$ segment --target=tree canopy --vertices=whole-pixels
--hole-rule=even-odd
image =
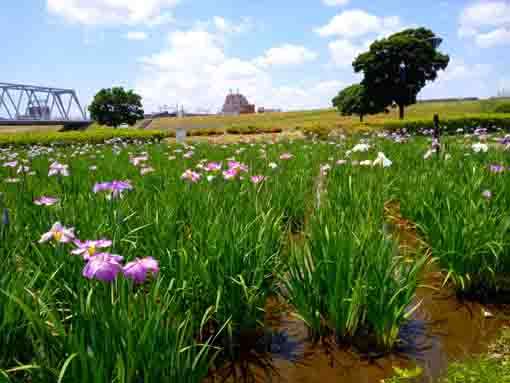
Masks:
[[[116,127],[122,124],[134,125],[137,120],[143,119],[144,113],[141,102],[142,98],[131,90],[126,91],[121,87],[114,87],[107,89],[102,89],[96,94],[93,101],[89,107],[92,119],[97,122],[104,125]]]
[[[431,30],[424,28],[417,29],[408,29],[372,43],[368,51],[358,56],[352,64],[356,73],[363,72],[364,76],[362,83],[365,87],[370,98],[376,100],[378,104],[389,105],[394,102],[400,107],[400,118],[404,118],[404,107],[416,103],[416,97],[428,81],[435,81],[438,71],[446,69],[450,59],[448,55],[441,53],[437,49],[441,42]]]
[[[345,116],[358,115],[362,123],[364,115],[379,113],[385,111],[385,105],[377,104],[374,99],[371,99],[367,93],[365,86],[361,84],[355,84],[342,90],[332,101],[333,105],[337,108],[340,113]]]

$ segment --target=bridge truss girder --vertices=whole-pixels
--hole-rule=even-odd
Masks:
[[[74,90],[16,84],[4,83],[0,83],[0,112],[4,111],[10,120],[31,120],[29,119],[38,120],[42,118],[32,118],[23,113],[23,106],[26,112],[30,106],[35,106],[40,108],[47,107],[49,114],[49,121],[56,118],[60,120],[67,121],[71,120],[70,112],[74,105],[83,120],[87,119],[86,114],[80,103]]]

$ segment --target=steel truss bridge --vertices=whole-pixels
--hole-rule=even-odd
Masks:
[[[66,127],[82,127],[87,126],[92,122],[87,117],[85,111],[82,107],[74,90],[18,84],[4,83],[0,83],[0,126],[4,125],[63,125]]]

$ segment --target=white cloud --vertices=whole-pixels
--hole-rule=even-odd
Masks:
[[[173,20],[171,14],[168,10],[174,8],[181,0],[78,0],[47,0],[47,7],[50,12],[63,18],[69,21],[87,25],[116,25],[127,24],[131,25],[140,24],[154,25],[164,23]]]
[[[269,76],[251,62],[225,56],[221,38],[213,33],[203,30],[194,29],[186,31],[176,31],[169,34],[169,45],[160,52],[149,57],[140,59],[144,65],[143,75],[137,81],[137,88],[145,98],[144,103],[153,108],[158,105],[164,103],[170,104],[179,103],[189,107],[198,107],[216,110],[223,103],[223,99],[228,90],[240,88],[248,96],[253,97],[259,87],[263,88],[270,81]]]
[[[224,36],[217,31],[213,32],[196,28],[189,30],[178,30],[169,34],[168,45],[156,54],[140,59],[144,69],[136,82],[135,88],[144,98],[144,105],[147,111],[157,110],[158,106],[164,104],[173,105],[177,103],[182,104],[189,110],[208,110],[216,113],[221,107],[229,89],[238,89],[253,103],[260,106],[289,109],[305,109],[329,106],[331,98],[344,86],[339,81],[321,82],[313,86],[275,86],[269,68],[257,65],[257,59],[245,60],[227,55],[223,46]]]
[[[342,6],[346,5],[351,1],[349,0],[323,0],[323,4],[327,6]]]
[[[149,37],[148,36],[146,32],[136,31],[128,31],[124,36],[125,39],[135,41],[140,41],[145,40]]]
[[[368,13],[362,10],[356,10],[358,9],[345,11],[333,17],[328,24],[315,30],[316,33],[323,37],[336,36],[341,36],[345,38],[353,38],[368,35],[366,34],[375,33],[381,35],[385,35],[395,31],[401,28],[400,18],[398,16],[380,17]]]
[[[495,93],[494,84],[488,81],[492,72],[492,66],[485,64],[468,64],[460,60],[456,60],[452,59],[445,71],[438,72],[438,77],[436,81],[427,85],[420,94],[420,99],[427,98],[462,97],[487,97]]]
[[[256,59],[255,63],[261,67],[278,66],[284,66],[299,65],[308,61],[312,61],[318,59],[318,54],[305,47],[289,44],[285,44],[267,50],[263,56]]]
[[[341,81],[323,81],[309,88],[284,86],[273,89],[266,100],[266,105],[270,107],[283,107],[288,110],[307,110],[331,107],[331,101],[333,97],[337,95],[339,91],[345,88],[346,84]]]
[[[225,34],[238,34],[246,32],[252,28],[252,21],[248,18],[243,18],[240,23],[234,23],[224,18],[219,16],[214,16],[212,22],[217,32]]]
[[[499,28],[487,33],[481,33],[477,34],[475,40],[478,46],[482,48],[489,48],[504,44],[510,44],[510,29],[503,28]]]
[[[469,38],[473,38],[476,44],[481,48],[488,48],[506,44],[510,44],[510,3],[503,1],[482,1],[472,4],[464,9],[460,16],[458,33],[460,37]]]
[[[349,67],[357,56],[367,50],[368,50],[370,43],[367,41],[360,44],[356,44],[346,39],[339,39],[328,44],[328,48],[333,62],[335,66],[340,67]]]

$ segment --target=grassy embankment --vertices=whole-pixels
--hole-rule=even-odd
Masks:
[[[388,114],[381,114],[365,117],[364,123],[360,123],[359,118],[355,116],[349,117],[339,115],[337,111],[332,109],[310,111],[232,116],[219,116],[191,117],[183,119],[167,118],[155,119],[151,125],[151,129],[173,130],[177,127],[223,129],[235,126],[252,126],[256,128],[278,128],[285,129],[294,128],[311,129],[316,128],[335,129],[340,128],[348,132],[370,129],[375,126],[383,126],[387,123],[398,121],[398,111],[392,108]],[[477,114],[490,114],[501,101],[491,100],[481,100],[479,101],[443,102],[419,103],[408,108],[406,112],[406,119],[432,119],[435,113],[439,113],[442,119]]]
[[[33,126],[22,127],[8,126],[0,126],[0,145],[60,142],[64,143],[77,142],[99,142],[117,137],[139,139],[174,137],[176,127],[186,127],[190,129],[189,136],[226,135],[230,138],[245,134],[271,134],[283,132],[287,135],[292,131],[300,132],[327,133],[332,130],[340,130],[346,133],[388,127],[400,127],[396,108],[391,110],[389,114],[380,114],[366,117],[362,124],[356,116],[348,117],[339,115],[335,109],[323,109],[310,111],[232,116],[220,116],[188,117],[183,119],[167,118],[155,119],[147,130],[134,129],[115,129],[100,127],[94,125],[86,131],[72,132],[59,132],[60,127],[54,126],[49,127]],[[478,101],[442,102],[419,103],[408,108],[406,112],[406,120],[409,124],[420,125],[424,122],[432,120],[434,114],[438,113],[443,121],[455,118],[470,116],[486,118],[496,116],[493,112],[496,106],[505,101],[487,100]],[[465,122],[460,120],[461,126]]]

